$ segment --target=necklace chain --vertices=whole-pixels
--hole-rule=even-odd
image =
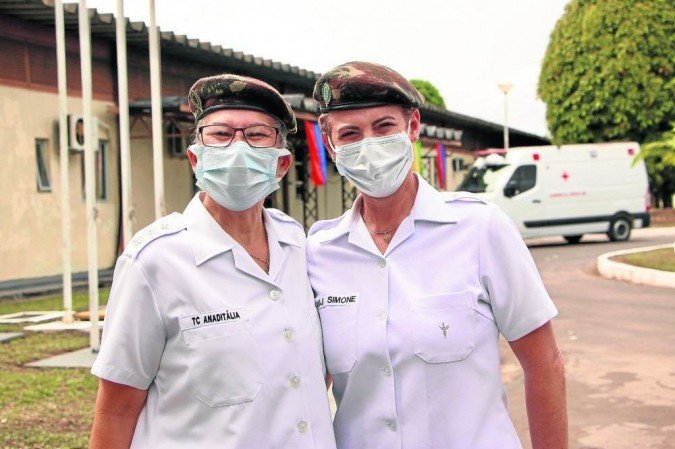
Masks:
[[[270,262],[270,256],[269,251],[268,249],[267,256],[267,257],[263,259],[255,255],[250,251],[246,248],[244,246],[244,248],[247,252],[253,259],[263,265],[262,266],[262,267],[265,272],[269,272]],[[266,228],[263,221],[263,227],[265,238],[265,242],[269,241],[268,240],[268,237]]]
[[[383,235],[383,239],[385,243],[389,243],[392,239],[393,236],[390,233],[398,226],[396,225],[392,226],[389,230],[379,231],[374,228],[374,226],[369,226],[362,214],[362,218],[365,225],[368,230],[372,233],[376,235]]]
[[[263,266],[264,271],[268,272],[269,270],[269,262],[270,264],[269,258],[269,254],[266,259],[262,259],[256,256],[247,250],[248,254],[255,260],[258,262],[260,262]]]
[[[390,228],[386,230],[382,230],[378,231],[375,227],[368,224],[365,219],[365,213],[364,206],[365,205],[361,204],[361,216],[366,227],[372,234],[379,235],[383,235],[383,239],[385,243],[390,243],[393,237],[391,232],[399,226],[400,222],[394,225]],[[403,192],[406,193],[409,191],[407,183],[403,185]]]
[[[268,249],[267,257],[263,259],[255,255],[250,251],[244,245],[240,243],[240,245],[250,256],[252,258],[257,262],[262,263],[262,268],[265,272],[269,272],[270,262],[270,257]],[[203,203],[208,212],[215,218],[218,215],[210,209],[207,204]],[[263,227],[265,238],[265,242],[269,241],[266,228],[264,224],[264,219],[263,222]]]
[[[396,225],[392,226],[390,229],[382,231],[379,231],[374,228],[374,226],[369,225],[365,220],[365,218],[363,218],[364,223],[366,226],[372,233],[377,234],[389,234],[392,230],[396,228]]]

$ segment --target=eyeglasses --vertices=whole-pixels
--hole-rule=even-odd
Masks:
[[[253,125],[242,128],[235,128],[225,124],[215,124],[211,125],[205,125],[198,128],[199,134],[202,144],[208,147],[220,147],[218,148],[228,147],[233,141],[237,132],[241,131],[245,141],[252,147],[257,148],[273,147],[276,144],[279,132],[278,128],[265,125]]]

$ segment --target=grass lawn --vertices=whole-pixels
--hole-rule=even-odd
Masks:
[[[622,262],[641,267],[667,271],[675,272],[675,253],[672,248],[673,247],[650,251],[623,255],[617,259]]]
[[[93,408],[97,387],[97,379],[86,369],[31,368],[22,366],[26,363],[57,354],[83,348],[88,346],[88,334],[83,332],[60,332],[56,333],[26,333],[24,337],[0,345],[0,448],[10,449],[37,448],[87,448],[93,413]],[[0,300],[0,314],[4,314],[22,311],[49,310],[60,310],[62,306],[62,297],[45,297],[33,299]],[[87,292],[73,294],[73,308],[77,311],[88,310]],[[0,325],[0,331],[22,331],[22,325]],[[101,304],[106,303],[109,291],[101,289]]]

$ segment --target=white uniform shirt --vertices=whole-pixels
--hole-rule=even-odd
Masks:
[[[131,448],[226,448],[230,449],[275,448],[336,448],[325,386],[319,322],[306,273],[305,236],[299,224],[277,210],[263,211],[270,249],[270,274],[265,273],[237,242],[225,233],[204,207],[197,194],[182,214],[172,214],[140,232],[117,262],[105,323],[101,350],[91,372],[106,380],[148,390],[147,401],[139,417]]]
[[[360,215],[360,200],[341,218],[314,224],[307,245],[310,278],[321,320],[327,369],[334,379],[333,389],[338,405],[334,426],[338,449],[513,449],[522,447],[508,415],[506,398],[500,375],[499,332],[509,341],[520,338],[548,322],[557,312],[544,287],[530,254],[512,221],[496,207],[468,194],[458,194],[455,199],[447,202],[419,176],[419,189],[412,212],[400,225],[383,256],[376,247]]]

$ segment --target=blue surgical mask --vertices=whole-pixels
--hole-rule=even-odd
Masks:
[[[191,146],[187,149],[197,156],[197,163],[195,169],[196,185],[223,207],[235,211],[241,211],[251,207],[279,188],[277,173],[278,158],[291,155],[287,149],[270,148],[253,148],[243,141],[237,141],[225,148],[209,147],[197,144]]]
[[[366,138],[354,143],[340,146],[334,148],[336,166],[340,174],[345,177],[360,191],[368,196],[380,198],[390,196],[400,188],[407,176],[412,166],[412,144],[407,132],[403,132],[381,137]]]

